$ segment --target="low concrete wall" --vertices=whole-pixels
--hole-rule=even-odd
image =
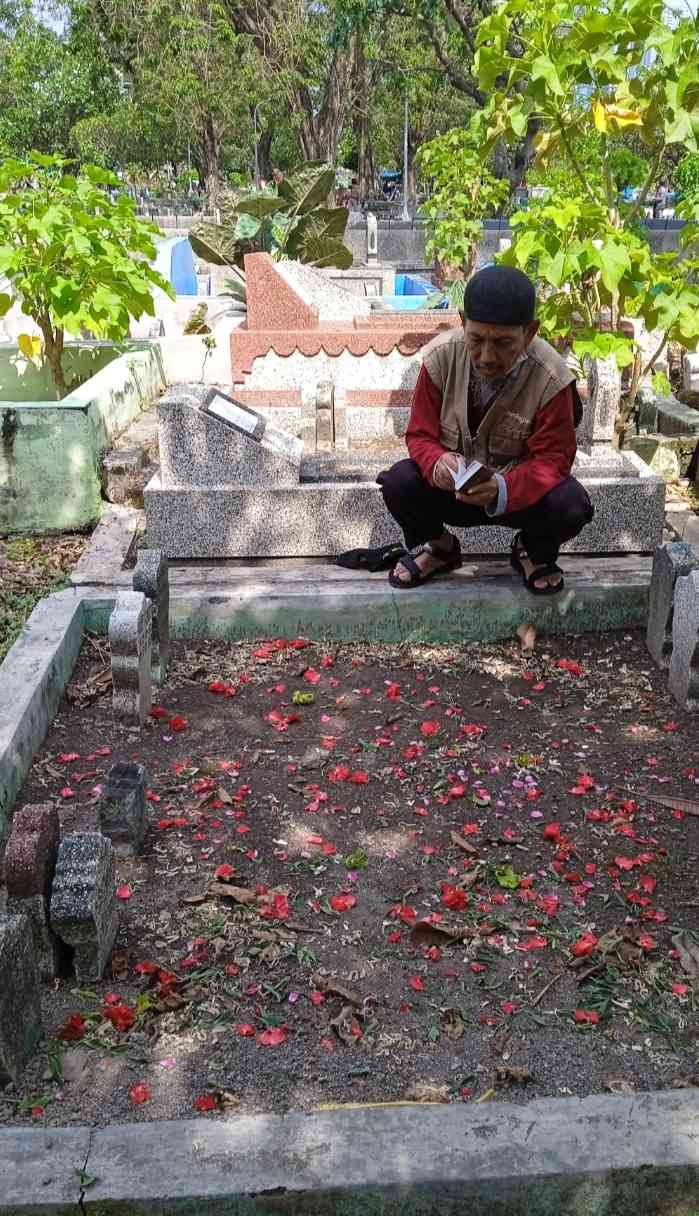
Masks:
[[[0,535],[80,529],[98,520],[101,510],[100,456],[110,443],[165,386],[162,356],[155,344],[127,348],[98,343],[95,358],[113,354],[110,362],[62,401],[17,399],[0,402]],[[80,350],[78,360],[89,356]]]

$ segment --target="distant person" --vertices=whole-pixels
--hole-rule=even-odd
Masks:
[[[655,219],[659,217],[662,211],[667,205],[669,193],[669,184],[667,178],[662,178],[656,190],[656,197],[654,209],[654,213]]]
[[[460,543],[444,525],[466,528],[500,525],[517,530],[511,546],[511,564],[534,595],[551,595],[562,592],[565,583],[557,559],[561,545],[577,536],[595,514],[586,491],[570,474],[576,453],[575,428],[583,413],[572,370],[551,345],[536,336],[540,324],[535,318],[535,287],[528,277],[516,268],[497,265],[483,269],[468,281],[465,293],[463,327],[440,335],[424,348],[422,368],[414,393],[406,439],[409,456],[378,476],[387,509],[402,529],[408,551],[388,575],[393,588],[416,587],[463,564]],[[481,463],[473,481],[457,491],[454,479],[476,461]]]

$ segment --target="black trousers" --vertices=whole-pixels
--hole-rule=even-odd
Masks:
[[[489,516],[482,507],[473,506],[457,501],[453,494],[434,487],[424,479],[417,464],[406,458],[380,474],[378,480],[387,509],[402,529],[407,548],[438,539],[447,524],[464,528],[499,525],[522,531],[522,541],[531,559],[539,566],[556,560],[562,544],[574,538],[593,519],[594,509],[584,488],[576,479],[570,476],[529,508],[495,517]]]

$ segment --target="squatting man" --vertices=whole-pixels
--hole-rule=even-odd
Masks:
[[[557,559],[561,545],[577,536],[593,517],[593,508],[585,489],[570,475],[576,453],[575,427],[581,421],[582,409],[573,371],[551,345],[537,336],[535,288],[529,278],[515,267],[491,266],[479,271],[466,286],[462,328],[438,335],[424,350],[422,367],[413,397],[406,439],[409,456],[378,476],[385,504],[403,531],[407,550],[388,575],[393,588],[416,587],[463,564],[460,542],[445,526],[465,528],[501,525],[517,530],[511,545],[511,562],[530,592],[537,595],[560,594],[565,584]]]

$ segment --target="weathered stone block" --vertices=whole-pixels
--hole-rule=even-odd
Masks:
[[[151,686],[152,604],[141,592],[120,592],[117,596],[114,609],[109,621],[109,635],[113,689],[113,706],[116,717],[127,726],[142,726],[151,709],[152,690]]]
[[[303,444],[300,440],[272,425],[258,412],[209,386],[182,384],[173,386],[159,401],[159,436],[162,480],[166,484],[194,486],[248,485],[253,484],[294,485],[298,483]]]
[[[5,855],[5,879],[8,895],[7,908],[9,913],[26,915],[31,926],[36,961],[41,979],[52,979],[60,968],[61,951],[59,943],[51,931],[49,923],[49,902],[59,843],[59,821],[57,812],[51,803],[22,807],[15,813]]]
[[[684,389],[691,392],[699,392],[699,354],[695,353],[685,352],[682,368],[683,384]]]
[[[615,359],[611,357],[603,359],[586,360],[586,369],[588,389],[588,399],[585,405],[583,421],[578,431],[578,437],[581,448],[590,448],[594,444],[611,442],[614,435],[614,428],[619,408],[621,392],[621,375]]]
[[[118,916],[115,888],[115,858],[111,842],[98,832],[85,832],[64,837],[60,845],[50,904],[51,927],[60,939],[73,949],[76,978],[81,982],[92,982],[101,978],[113,947],[118,925]]]
[[[676,580],[672,638],[672,651],[669,673],[669,689],[682,709],[690,710],[699,708],[699,568]]]
[[[26,916],[14,915],[0,920],[0,1085],[18,1081],[23,1070],[35,1050],[42,1033],[41,1005],[39,975],[35,958],[30,924]]]
[[[100,831],[111,841],[117,855],[133,856],[141,853],[147,825],[147,817],[145,796],[147,776],[144,766],[136,763],[121,762],[112,766],[108,772],[104,790],[99,806]]]
[[[673,609],[677,579],[689,573],[699,564],[690,546],[683,542],[661,544],[656,550],[654,556],[649,599],[649,611],[646,641],[649,652],[658,666],[665,668],[669,667],[673,644]]]
[[[143,593],[152,604],[152,631],[151,672],[153,681],[158,685],[164,682],[169,661],[169,580],[167,559],[160,549],[143,549],[138,551],[137,562],[133,577],[133,591]]]
[[[153,466],[147,463],[145,452],[139,448],[131,449],[115,449],[107,453],[102,460],[102,491],[105,498],[113,504],[134,506],[142,510],[143,504],[143,491],[153,472]]]

